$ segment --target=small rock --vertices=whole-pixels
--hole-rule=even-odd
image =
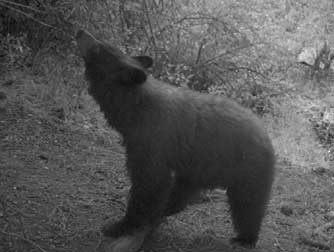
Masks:
[[[5,120],[1,120],[6,118],[5,117],[7,111],[4,107],[0,107],[0,121],[1,119],[0,123],[5,123]]]
[[[65,120],[65,110],[62,108],[53,108],[50,113],[51,115],[56,117],[57,118],[61,120]]]
[[[312,169],[312,172],[318,175],[324,175],[326,172],[326,168],[322,167],[319,167]]]
[[[284,215],[289,216],[293,215],[293,211],[292,207],[291,207],[287,205],[282,205],[284,206],[281,206],[280,210]]]
[[[0,91],[0,100],[3,100],[7,98],[6,94],[5,93]]]
[[[300,215],[304,215],[306,213],[306,209],[304,208],[301,208],[297,209],[297,214]]]
[[[10,86],[14,83],[14,79],[11,79],[6,81],[1,85],[4,86]]]
[[[317,175],[322,176],[326,175],[332,177],[334,177],[334,171],[330,169],[322,167],[318,167],[313,169],[312,168],[312,172]]]
[[[43,154],[40,154],[38,157],[42,160],[48,160],[48,157]]]
[[[298,55],[297,62],[305,64],[311,66],[313,66],[317,57],[317,52],[315,48],[309,47],[305,47],[307,48],[303,48],[300,54]]]
[[[334,210],[329,212],[325,215],[325,217],[328,221],[329,220],[333,221],[334,219]]]

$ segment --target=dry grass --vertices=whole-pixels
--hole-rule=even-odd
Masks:
[[[124,212],[129,184],[124,167],[124,151],[120,145],[117,133],[105,127],[105,123],[93,101],[84,93],[81,98],[85,106],[73,115],[68,116],[65,122],[48,113],[47,106],[42,106],[49,91],[42,89],[47,86],[28,75],[22,75],[21,81],[14,82],[11,86],[1,88],[7,95],[7,99],[1,101],[0,106],[0,196],[0,251],[104,251],[100,245],[104,241],[98,229],[107,218],[120,218]],[[255,252],[274,251],[278,248],[283,251],[304,251],[309,248],[313,251],[318,251],[316,247],[330,248],[331,228],[320,228],[334,221],[330,214],[334,208],[333,177],[325,175],[321,176],[311,173],[309,169],[295,169],[301,166],[319,166],[322,152],[311,147],[315,142],[306,124],[298,117],[287,109],[282,120],[275,121],[271,118],[266,120],[278,154],[291,163],[279,161],[276,182],[273,191],[273,197],[263,229],[258,247]],[[185,212],[170,218],[158,228],[145,243],[143,251],[239,251],[230,247],[228,240],[233,234],[224,191],[208,192],[206,201],[189,207]],[[64,89],[63,84],[54,87]],[[51,91],[58,95],[62,92]]]
[[[298,113],[298,109],[290,104],[287,100],[277,108],[280,112],[279,118],[268,115],[264,118],[268,131],[272,139],[277,155],[286,160],[299,167],[302,167],[309,170],[313,168],[320,167],[328,168],[330,163],[326,160],[327,154],[327,150],[322,147],[315,134],[308,119],[302,114]]]

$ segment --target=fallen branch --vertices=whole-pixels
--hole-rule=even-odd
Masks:
[[[286,252],[287,252],[286,249],[283,248],[280,243],[278,239],[275,237],[275,242],[274,246],[280,249],[281,251]]]
[[[331,249],[330,245],[320,242],[309,239],[305,237],[300,237],[299,239],[299,243],[300,242],[308,246],[323,250],[329,250]]]

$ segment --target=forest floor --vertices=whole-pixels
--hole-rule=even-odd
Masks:
[[[31,111],[20,103],[7,102],[0,107],[0,252],[27,251],[49,252],[54,251],[104,251],[101,245],[103,238],[99,230],[101,225],[109,218],[120,218],[124,213],[129,184],[124,165],[125,154],[117,134],[111,130],[107,138],[83,127],[66,124],[51,117],[45,117]],[[253,251],[265,252],[278,251],[286,252],[307,251],[334,251],[334,175],[327,170],[307,170],[302,167],[293,166],[288,162],[278,158],[276,179],[270,204],[262,229],[259,242]],[[144,244],[142,251],[247,251],[241,248],[233,248],[227,243],[233,232],[224,191],[217,190],[208,193],[199,203],[188,207],[186,211],[169,218],[157,228]]]

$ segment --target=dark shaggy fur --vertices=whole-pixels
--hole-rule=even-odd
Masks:
[[[237,236],[233,241],[241,245],[254,246],[257,240],[261,224],[270,194],[274,172],[274,153],[270,139],[256,116],[230,99],[224,97],[198,93],[166,84],[146,75],[145,69],[153,64],[150,57],[129,57],[109,45],[97,40],[87,32],[79,31],[77,35],[78,45],[85,62],[87,78],[90,84],[89,91],[99,105],[110,125],[116,128],[123,136],[127,157],[127,167],[132,184],[128,205],[125,217],[115,224],[107,224],[103,229],[105,235],[115,237],[131,234],[135,231],[157,225],[163,217],[177,213],[185,208],[189,199],[202,189],[210,189],[218,187],[227,189],[233,222]]]

